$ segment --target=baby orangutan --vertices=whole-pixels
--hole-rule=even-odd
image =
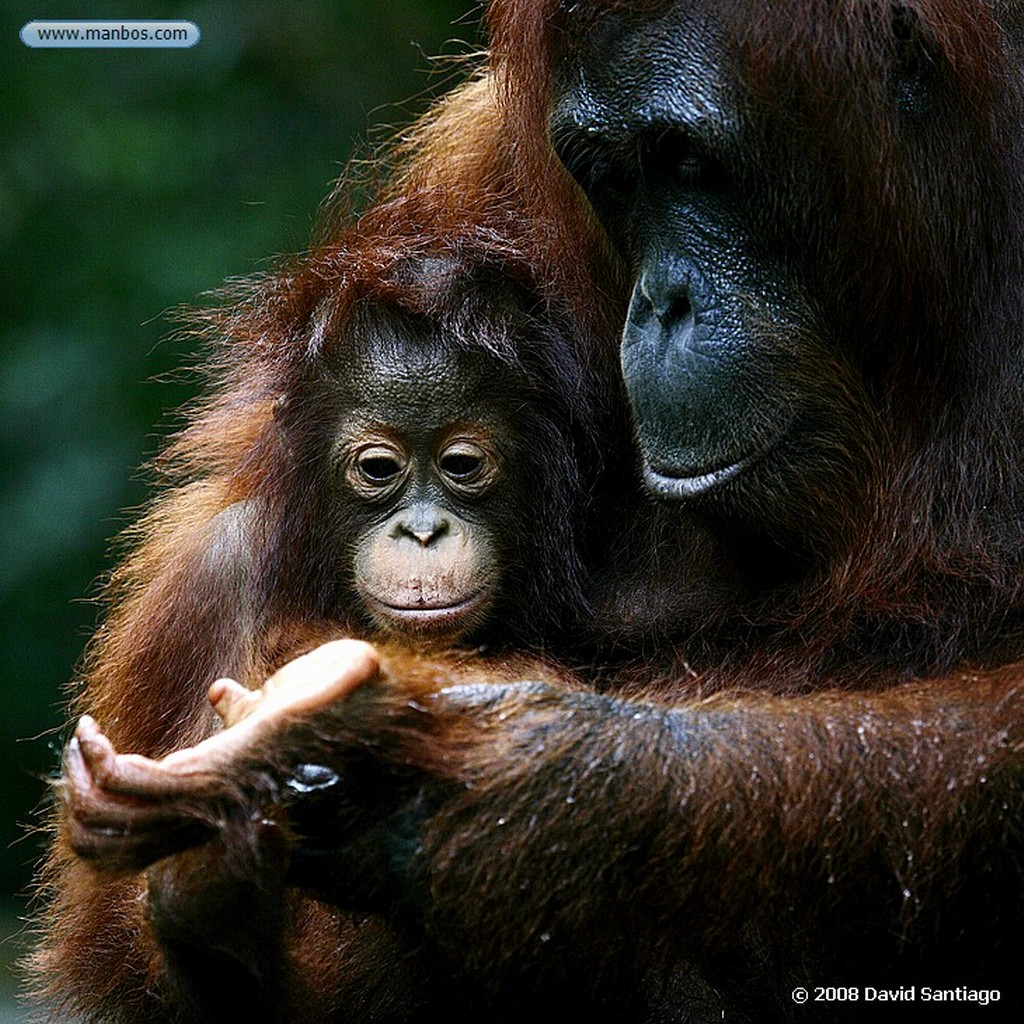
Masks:
[[[341,342],[326,345],[277,412],[277,422],[288,451],[292,479],[280,483],[273,519],[289,531],[279,546],[288,556],[269,595],[285,619],[335,621],[335,636],[353,635],[368,639],[399,639],[433,647],[534,643],[579,608],[580,544],[586,516],[579,448],[568,399],[552,386],[553,373],[528,352],[545,340],[538,323],[514,304],[482,310],[470,322],[476,334],[461,340],[462,325],[452,327],[380,302],[361,302],[349,317]],[[554,572],[566,597],[544,599]]]
[[[394,1020],[433,998],[427,989],[450,980],[418,923],[390,915],[398,885],[394,856],[373,851],[374,843],[403,844],[419,829],[426,805],[463,788],[460,765],[441,763],[442,732],[460,733],[466,750],[482,737],[458,695],[484,680],[485,703],[533,693],[511,682],[545,675],[508,652],[542,651],[545,659],[567,658],[589,616],[594,535],[606,530],[596,492],[610,435],[590,405],[599,399],[560,316],[535,295],[525,271],[468,244],[447,255],[411,256],[389,235],[386,260],[375,242],[321,253],[305,290],[281,282],[228,317],[235,365],[169,455],[182,482],[158,500],[112,590],[110,620],[95,640],[60,781],[60,837],[51,856],[54,904],[39,973],[71,1019],[130,1019],[124,1006],[141,1007],[136,1020],[278,1020],[270,1007],[297,1006],[288,1019],[327,1020],[325,1007],[386,1004]],[[368,645],[337,638],[354,637],[386,645],[381,672]],[[412,764],[423,765],[431,781],[417,783]],[[398,786],[382,798],[378,776]]]

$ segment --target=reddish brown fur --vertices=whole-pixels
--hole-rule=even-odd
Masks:
[[[191,411],[189,424],[158,460],[166,491],[124,539],[129,551],[107,586],[108,618],[90,646],[71,714],[97,717],[118,747],[154,756],[197,742],[216,727],[205,693],[213,679],[226,674],[256,687],[281,660],[306,648],[309,635],[324,636],[324,627],[306,621],[277,594],[262,594],[261,579],[277,569],[288,579],[287,557],[269,546],[279,542],[269,521],[246,525],[255,535],[239,536],[238,525],[217,515],[257,495],[292,510],[300,499],[281,469],[284,454],[274,407],[296,394],[319,339],[341,333],[361,300],[393,305],[459,326],[442,288],[433,293],[407,281],[401,268],[433,255],[504,267],[509,279],[528,292],[545,288],[553,315],[568,325],[574,315],[578,340],[594,335],[609,305],[582,285],[604,257],[586,227],[576,232],[573,262],[557,256],[566,278],[542,282],[526,257],[551,237],[541,217],[530,217],[515,195],[488,80],[478,78],[446,99],[394,149],[392,177],[375,206],[353,223],[342,184],[328,206],[311,250],[262,278],[226,289],[223,307],[188,314],[189,329],[215,346],[208,397]],[[162,1020],[158,957],[142,916],[144,879],[99,879],[58,840],[41,881],[50,896],[45,939],[32,965],[41,992],[59,1014],[75,1012],[105,1020]],[[579,343],[580,371],[566,366],[567,381],[547,380],[577,406],[582,432],[594,429],[591,394],[611,378],[609,352]],[[334,967],[323,967],[313,990],[339,985]],[[291,588],[312,592],[306,566],[295,566],[302,575]],[[329,636],[352,629],[343,617],[326,626]],[[343,944],[329,923],[323,942]],[[302,914],[329,922],[331,916],[311,908]],[[562,300],[573,295],[574,314]],[[347,917],[337,927],[353,930]]]
[[[938,0],[903,5],[932,33],[943,106],[931,115],[941,130],[904,138],[878,72],[893,47],[889,4],[797,1],[779,18],[752,18],[749,3],[720,0],[675,6],[708,13],[724,30],[753,148],[733,170],[764,211],[782,210],[790,220],[789,246],[821,253],[811,295],[832,297],[836,310],[825,310],[825,345],[863,353],[883,367],[885,392],[868,394],[837,358],[811,359],[807,373],[835,376],[836,417],[851,422],[844,498],[795,509],[802,530],[827,531],[816,539],[823,573],[806,586],[782,588],[737,609],[735,592],[726,587],[720,603],[698,588],[697,607],[675,577],[664,586],[680,589],[668,614],[660,605],[642,629],[668,629],[709,688],[742,683],[786,689],[828,684],[876,685],[879,673],[896,680],[902,672],[934,673],[961,663],[998,664],[1018,656],[1024,577],[1015,544],[978,513],[985,508],[1011,524],[1024,497],[1019,481],[1019,434],[1011,411],[1021,400],[1007,365],[1020,350],[1022,153],[1012,131],[1024,108],[1020,78],[1005,76],[1020,38],[1020,12],[992,13],[976,3]],[[511,0],[491,7],[497,77],[518,137],[544,140],[552,66],[573,38],[562,34],[565,4]],[[675,511],[646,517],[659,543],[638,537],[622,564],[641,561],[636,587],[642,594],[660,574],[643,553],[675,543],[681,560],[700,559],[708,541],[680,538]],[[674,5],[597,0],[570,7],[574,34],[616,13],[640,22]],[[666,645],[655,635],[642,651],[644,661]],[[837,208],[837,224],[824,223],[820,209]],[[628,594],[631,581],[615,576],[617,590]],[[616,607],[608,618],[621,623],[624,608]],[[874,634],[897,631],[878,644]]]
[[[792,235],[842,257],[822,260],[817,287],[842,347],[858,331],[889,389],[863,388],[837,365],[822,366],[857,441],[834,456],[852,466],[839,510],[808,525],[815,559],[783,587],[752,594],[706,526],[628,495],[613,511],[624,529],[607,562],[607,597],[596,629],[601,672],[535,686],[449,690],[456,669],[394,659],[387,680],[358,693],[340,715],[254,757],[253,775],[284,776],[297,760],[362,758],[401,777],[400,810],[409,784],[434,801],[406,875],[377,881],[413,891],[416,939],[439,953],[464,1004],[507,1013],[565,1004],[623,1017],[677,1013],[682,993],[722,992],[715,1009],[789,1020],[789,1004],[762,1004],[812,963],[824,982],[859,964],[896,984],[1004,969],[1018,957],[1024,720],[1022,652],[1020,394],[1022,156],[1014,136],[1023,106],[1019,73],[1006,70],[1020,15],[997,19],[968,0],[922,0],[905,4],[931,31],[943,71],[945,129],[908,143],[883,108],[876,66],[892,12],[885,4],[803,0],[777,19],[751,17],[749,3],[703,3],[726,28],[735,73],[762,141],[744,172],[765,205],[793,215]],[[212,325],[234,341],[220,392],[170,454],[192,477],[142,526],[142,543],[120,574],[110,623],[93,650],[87,693],[75,709],[94,713],[120,749],[158,754],[204,736],[213,721],[201,698],[212,676],[227,669],[255,685],[269,666],[268,636],[216,611],[225,595],[200,585],[204,533],[215,513],[273,473],[273,403],[295,377],[316,299],[344,278],[350,254],[330,221],[309,258],[276,274]],[[506,0],[492,4],[496,87],[482,77],[447,100],[414,133],[382,202],[361,222],[367,243],[353,277],[376,284],[397,256],[433,249],[439,234],[544,272],[552,301],[565,294],[577,319],[583,360],[616,400],[611,320],[623,303],[623,277],[546,142],[547,95],[559,45],[557,0]],[[99,882],[58,845],[49,884],[59,893],[40,970],[66,1006],[109,1020],[164,1020],[155,955],[136,900],[141,881]],[[328,1019],[345,1001],[345,953],[312,962],[301,941],[298,985],[324,1001],[304,1019]],[[354,923],[307,902],[299,913],[327,948]],[[822,238],[814,214],[823,188],[840,211],[838,237]],[[381,849],[355,850],[335,842],[372,880],[387,874]],[[379,917],[368,949],[389,964],[401,943]],[[232,798],[263,813],[267,790],[242,773]],[[584,4],[586,17],[634,9],[644,18],[667,4]],[[410,903],[378,897],[377,909],[406,923]],[[831,508],[836,495],[824,485],[807,496],[814,510]],[[344,907],[351,893],[333,877],[325,895]],[[773,192],[773,170],[794,168],[790,187]]]

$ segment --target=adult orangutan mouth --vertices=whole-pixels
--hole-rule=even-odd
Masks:
[[[705,494],[735,478],[749,467],[758,457],[751,455],[727,466],[699,474],[687,476],[678,476],[660,472],[646,463],[643,468],[644,481],[647,489],[660,497],[672,500],[685,500]]]

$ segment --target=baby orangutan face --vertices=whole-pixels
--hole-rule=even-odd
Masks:
[[[346,373],[346,389],[352,396],[336,432],[331,455],[338,500],[347,506],[346,522],[360,524],[346,546],[352,562],[343,568],[354,592],[357,613],[376,635],[412,637],[418,641],[447,643],[467,637],[487,620],[517,538],[524,527],[521,498],[513,499],[506,469],[512,427],[491,399],[494,378],[503,368],[493,360],[466,356],[390,336]]]

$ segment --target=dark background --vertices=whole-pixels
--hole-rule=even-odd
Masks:
[[[179,369],[196,361],[188,343],[172,339],[166,313],[233,276],[253,273],[275,254],[303,249],[319,204],[355,147],[366,151],[372,125],[402,125],[461,74],[452,61],[433,62],[437,54],[467,55],[479,45],[478,5],[469,0],[304,0],[286,4],[124,2],[116,3],[4,3],[0,9],[0,668],[0,738],[6,766],[0,796],[0,1021],[18,1019],[8,1003],[25,895],[42,843],[27,831],[59,756],[65,687],[97,618],[97,579],[111,567],[110,542],[148,495],[146,475],[138,469],[175,425],[174,410],[192,394],[193,384]],[[70,19],[187,19],[200,27],[202,40],[192,49],[28,49],[17,34],[27,20]]]

